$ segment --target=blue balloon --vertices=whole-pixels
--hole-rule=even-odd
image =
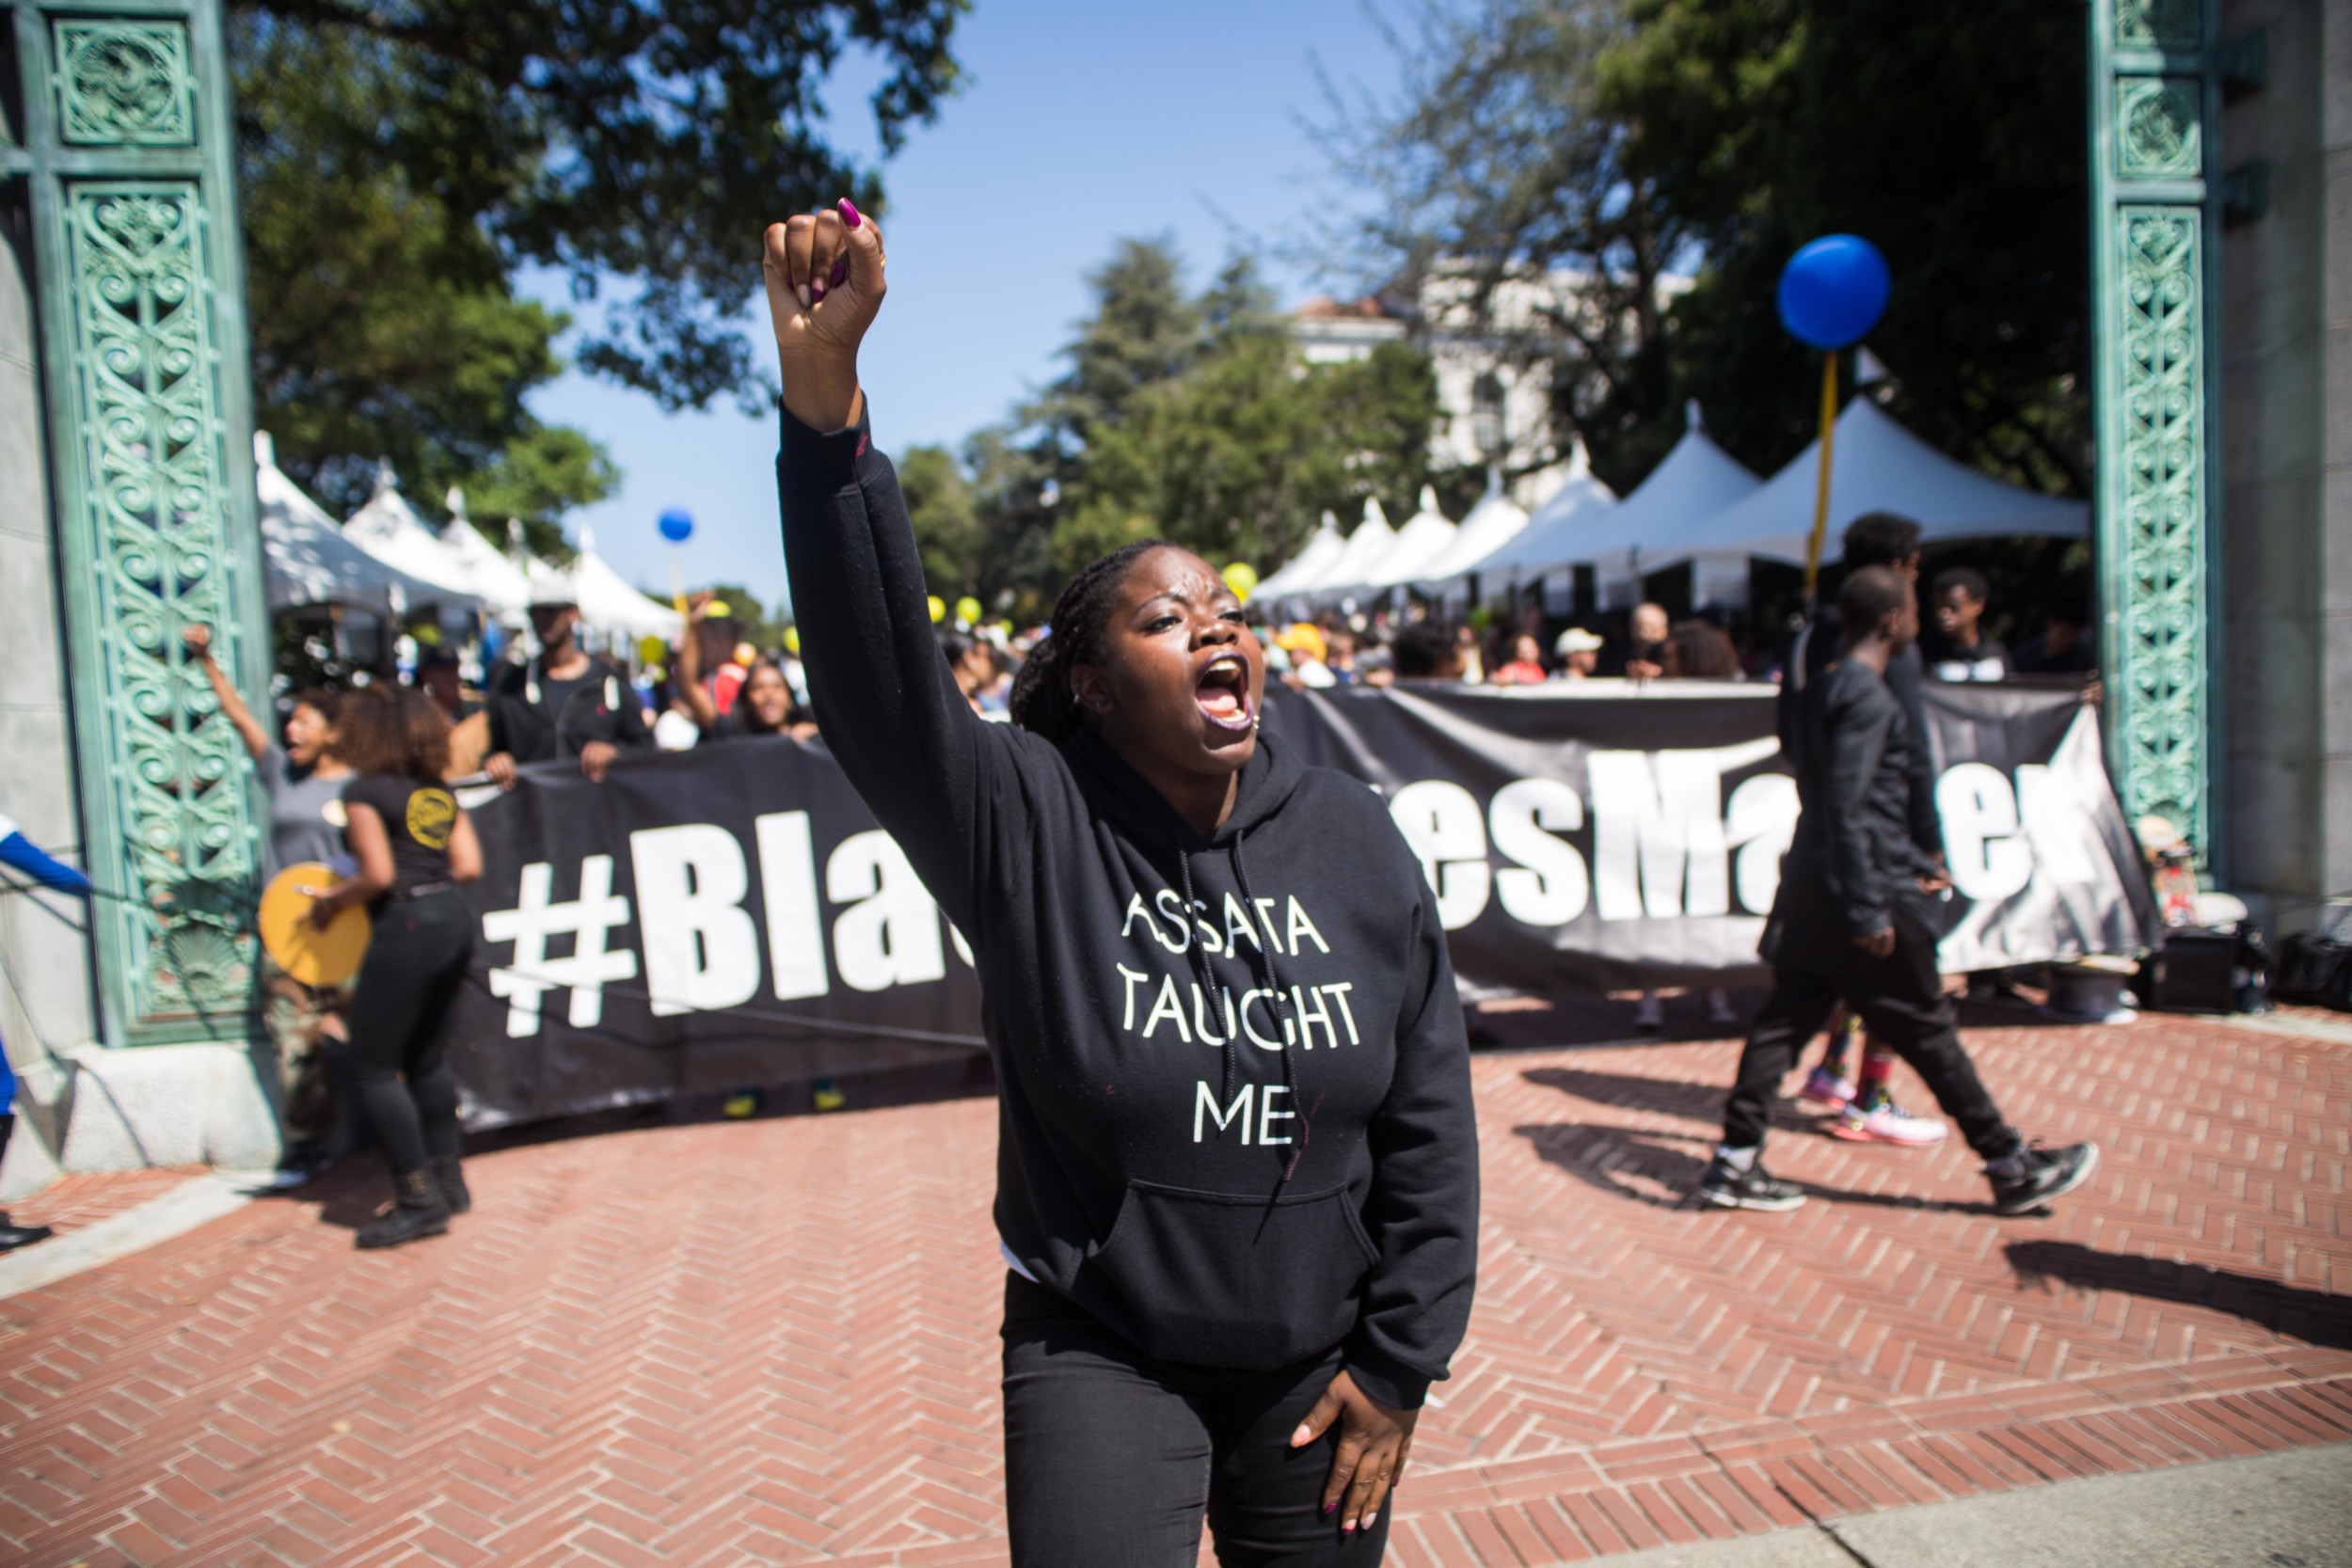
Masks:
[[[661,514],[658,524],[660,531],[664,538],[674,544],[683,543],[691,535],[693,525],[691,515],[682,509],[671,509]]]
[[[1870,242],[1853,235],[1835,234],[1812,241],[1794,254],[1784,270],[1777,291],[1778,311],[1786,328],[1804,343],[1823,350],[1842,349],[1858,341],[1879,322],[1890,296],[1891,277],[1884,259]]]

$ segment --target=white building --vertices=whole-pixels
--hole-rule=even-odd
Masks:
[[[1503,280],[1494,290],[1483,321],[1477,309],[1477,280],[1465,269],[1439,269],[1423,281],[1415,299],[1375,294],[1347,303],[1319,296],[1292,313],[1289,328],[1310,365],[1366,359],[1381,342],[1411,341],[1428,353],[1434,365],[1441,418],[1432,436],[1432,458],[1439,467],[1498,466],[1512,476],[1510,499],[1531,511],[1548,499],[1570,473],[1574,438],[1555,436],[1551,415],[1552,356],[1543,351],[1546,343],[1561,341],[1547,321],[1578,309],[1584,274],[1570,269]]]

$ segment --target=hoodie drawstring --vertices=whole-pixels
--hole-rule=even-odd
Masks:
[[[1257,940],[1253,932],[1253,943],[1263,958],[1282,1044],[1280,1053],[1284,1086],[1295,1107],[1299,1103],[1292,1049],[1295,1037],[1291,1011],[1270,942]],[[1217,994],[1216,980],[1198,930],[1191,932],[1188,945],[1206,1006],[1214,1012]],[[1239,1028],[1230,1013],[1223,1049],[1221,1101],[1231,1103]],[[1237,830],[1231,853],[1237,884],[1248,910],[1254,914],[1258,907],[1248,878],[1243,848],[1246,833]],[[1179,883],[1186,920],[1192,920],[1196,902],[1187,851],[1180,842],[1177,846]],[[1300,1137],[1283,1170],[1277,1191],[1292,1179],[1311,1134],[1311,1116],[1302,1110],[1299,1115]]]
[[[1281,1054],[1284,1085],[1294,1108],[1300,1105],[1293,1056],[1294,1032],[1288,999],[1275,959],[1271,940],[1258,944],[1265,966],[1283,1044]],[[1236,830],[1232,854],[1236,879],[1244,900],[1253,913],[1259,909],[1247,873],[1244,850],[1246,832]],[[1311,1136],[1311,1114],[1302,1108],[1298,1111],[1300,1136],[1283,1171],[1280,1184],[1288,1184]],[[1296,1043],[1303,1048],[1305,1037],[1302,1028],[1296,1034]]]

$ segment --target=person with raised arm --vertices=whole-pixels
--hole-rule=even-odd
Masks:
[[[1007,1504],[1015,1568],[1105,1563],[1191,1568],[1205,1514],[1224,1564],[1375,1564],[1421,1405],[1463,1337],[1474,1285],[1478,1166],[1464,1023],[1432,891],[1377,795],[1345,774],[1311,768],[1259,729],[1265,655],[1211,563],[1163,541],[1130,543],[1074,576],[1010,695],[1010,725],[974,714],[939,650],[916,545],[892,466],[874,446],[857,353],[885,294],[882,238],[848,202],[768,228],[763,262],[783,371],[779,506],[811,695],[839,763],[972,951],[1001,1088],[995,1239],[1008,1265],[1003,1341]]]

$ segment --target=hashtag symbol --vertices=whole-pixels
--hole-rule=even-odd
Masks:
[[[568,1022],[575,1027],[593,1027],[601,1022],[604,983],[634,978],[638,973],[637,954],[628,948],[608,951],[607,934],[631,918],[628,898],[612,894],[612,857],[594,854],[581,862],[578,898],[567,903],[551,903],[552,865],[548,863],[527,863],[519,879],[518,908],[485,913],[482,924],[486,941],[514,942],[512,964],[489,970],[490,992],[511,1001],[506,1028],[511,1037],[538,1033],[543,997],[551,989],[570,990]],[[549,935],[573,934],[575,951],[566,958],[549,958],[546,950]]]

